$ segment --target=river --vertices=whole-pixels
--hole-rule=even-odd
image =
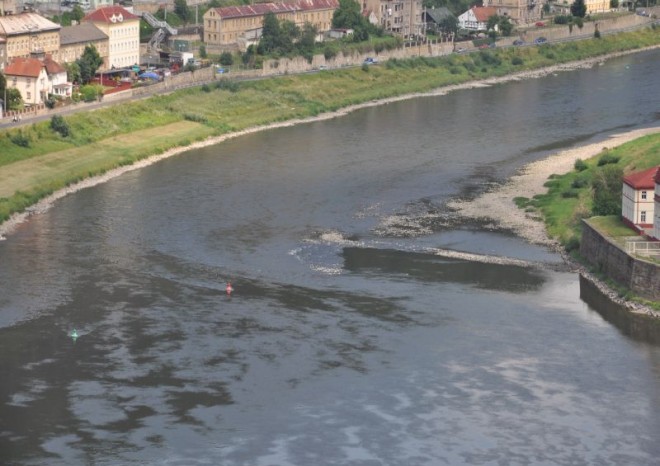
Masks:
[[[566,147],[602,140],[614,133],[660,124],[659,50],[620,57],[592,68],[363,109],[341,118],[252,134],[174,157],[63,198],[48,211],[32,217],[0,243],[0,465],[370,465],[551,464],[652,465],[660,459],[660,330],[656,322],[620,313],[566,270],[556,254],[479,223],[458,221],[444,205],[453,198],[469,198],[512,175],[520,166]],[[520,260],[501,264],[438,255],[447,250]],[[224,292],[228,280],[235,286],[231,297]]]

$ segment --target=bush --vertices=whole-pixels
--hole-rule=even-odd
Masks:
[[[592,183],[594,194],[592,211],[593,215],[618,215],[621,213],[622,193],[622,179],[623,173],[621,169],[613,165],[607,165],[595,171]]]
[[[221,65],[226,66],[231,66],[233,63],[233,56],[230,52],[224,51],[220,56],[219,61]]]
[[[581,159],[577,159],[574,164],[574,169],[579,172],[586,170],[588,167],[586,163],[582,160]]]
[[[564,247],[567,252],[570,252],[575,250],[579,250],[580,246],[580,241],[576,236],[572,236],[566,243]]]
[[[589,182],[584,178],[576,178],[571,184],[571,188],[578,189],[588,186]]]
[[[599,167],[602,166],[609,164],[617,164],[620,159],[621,158],[610,153],[606,153],[600,157],[597,164]]]
[[[515,57],[513,57],[511,61],[512,65],[518,66],[523,64],[524,62],[522,58],[517,56]]]
[[[21,147],[25,147],[26,148],[30,146],[31,140],[31,139],[20,130],[18,132],[11,135],[10,138],[11,142],[16,145]]]
[[[50,127],[54,132],[59,133],[62,137],[66,137],[70,135],[70,129],[67,123],[62,116],[58,115],[54,115],[50,121]]]
[[[207,93],[211,92],[211,87],[207,84],[206,83],[202,85],[201,88],[202,91]]]

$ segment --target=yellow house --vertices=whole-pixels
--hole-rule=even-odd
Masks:
[[[610,0],[585,0],[586,11],[588,15],[589,14],[604,12],[610,11]]]
[[[301,0],[291,3],[266,3],[250,5],[212,8],[204,14],[204,42],[208,48],[218,50],[236,49],[244,38],[258,38],[261,33],[264,17],[267,13],[273,13],[280,21],[285,20],[291,21],[300,26],[309,23],[315,26],[320,33],[330,30],[334,11],[338,6],[338,0]]]
[[[6,51],[6,63],[17,57],[28,58],[32,52],[54,53],[58,51],[60,44],[59,37],[60,25],[56,24],[45,18],[35,13],[28,12],[16,15],[0,16],[0,37],[6,41],[5,45]]]
[[[140,63],[139,23],[140,25],[140,18],[122,7],[115,4],[115,6],[102,7],[87,15],[83,18],[83,22],[93,24],[102,32],[108,36],[108,53],[107,68],[124,68]]]

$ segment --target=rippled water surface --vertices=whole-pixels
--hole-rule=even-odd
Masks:
[[[0,464],[20,465],[209,464],[235,465],[658,464],[660,449],[660,326],[620,312],[559,266],[561,258],[504,232],[493,232],[478,223],[460,224],[445,207],[446,200],[474,195],[515,172],[522,165],[564,147],[600,140],[627,129],[658,125],[660,52],[622,57],[592,69],[370,108],[339,119],[255,134],[173,158],[60,200],[46,213],[34,217],[0,244]],[[456,258],[446,251],[520,259],[502,264]],[[224,291],[228,280],[235,286],[231,298]],[[68,334],[75,328],[80,336],[74,341]]]

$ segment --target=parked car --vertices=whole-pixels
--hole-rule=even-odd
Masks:
[[[374,58],[370,57],[367,57],[364,61],[363,63],[367,65],[377,64],[378,62],[378,60]]]
[[[535,25],[537,27],[544,27],[545,25],[545,23],[540,21],[538,22],[536,22]]]
[[[514,46],[520,46],[524,45],[524,41],[519,39],[517,41],[516,39],[513,43]]]
[[[544,37],[540,37],[536,39],[535,39],[534,43],[537,45],[539,45],[547,43],[547,39]]]

